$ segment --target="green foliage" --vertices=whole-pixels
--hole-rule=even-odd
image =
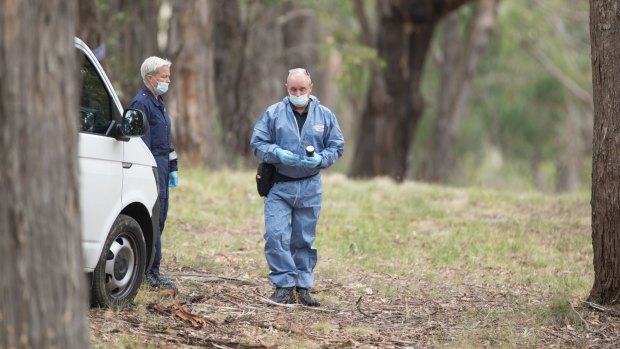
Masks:
[[[485,187],[527,189],[536,187],[535,172],[544,173],[547,183],[554,183],[556,175],[555,167],[562,150],[560,140],[562,126],[567,113],[567,100],[580,103],[565,87],[563,83],[543,65],[541,58],[551,63],[567,79],[586,91],[591,91],[591,82],[588,28],[588,3],[580,1],[548,1],[526,0],[500,3],[497,24],[473,82],[471,98],[454,148],[458,162],[450,183],[461,185],[481,185]],[[423,91],[429,102],[424,118],[420,124],[413,148],[412,164],[414,176],[420,176],[428,161],[441,161],[428,158],[433,129],[438,82],[439,67],[435,64],[426,64],[423,86]],[[460,14],[460,23],[465,23],[471,14],[471,6],[464,6]],[[433,42],[433,50],[437,50],[438,41],[442,38],[439,30]],[[590,159],[586,156],[582,162],[585,174],[588,169]],[[590,182],[586,174],[584,188]],[[588,116],[583,114],[582,119],[587,120]]]
[[[318,12],[324,39],[322,53],[322,65],[325,66],[330,56],[335,55],[339,56],[341,71],[339,76],[335,77],[340,91],[343,95],[352,100],[365,100],[370,76],[371,67],[383,68],[384,63],[378,56],[375,48],[366,46],[363,42],[361,31],[353,10],[351,1],[338,1],[323,0],[319,1],[309,1],[308,5]],[[373,12],[367,9],[366,13],[371,21]]]
[[[535,172],[544,174],[546,183],[554,183],[557,176],[555,168],[563,146],[559,141],[569,101],[584,110],[588,110],[541,61],[550,62],[566,79],[585,91],[591,91],[591,71],[589,33],[589,3],[581,0],[524,0],[522,1],[500,1],[496,26],[473,81],[470,101],[454,146],[457,165],[449,183],[463,186],[472,185],[529,189],[537,186]],[[311,9],[318,15],[321,50],[321,62],[319,69],[331,68],[333,73],[329,78],[337,84],[333,105],[329,105],[337,114],[347,136],[346,158],[337,164],[336,170],[345,171],[355,146],[353,136],[357,130],[357,120],[365,107],[372,66],[381,69],[385,66],[375,48],[366,46],[363,42],[359,23],[354,12],[352,1],[304,0],[295,2],[295,9]],[[436,106],[441,95],[438,91],[440,70],[432,55],[437,54],[442,32],[438,26],[424,69],[422,90],[427,103],[424,115],[418,126],[410,155],[411,178],[421,178],[431,161],[442,161],[429,158]],[[130,14],[114,9],[113,2],[106,0],[97,0],[98,14],[101,19],[107,50],[105,67],[116,87],[141,83],[134,66],[124,64],[119,28],[126,28],[135,20]],[[460,8],[458,15],[461,34],[468,30],[468,22],[475,13],[475,1]],[[377,28],[377,14],[375,1],[362,1],[372,32]],[[291,8],[291,0],[269,0],[260,3],[274,11]],[[240,1],[241,11],[249,11],[257,2]],[[163,34],[168,26],[169,17],[162,17],[159,29]],[[583,173],[588,173],[590,160],[586,155],[583,160]],[[127,100],[135,90],[120,96],[122,101]],[[584,175],[584,188],[589,185],[589,175]]]

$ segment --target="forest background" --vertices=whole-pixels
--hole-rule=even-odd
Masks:
[[[408,70],[390,61],[389,23],[397,16],[374,1],[285,0],[161,1],[80,0],[77,34],[98,53],[125,106],[142,84],[138,68],[146,56],[158,55],[172,60],[171,90],[165,97],[173,123],[174,143],[184,166],[194,164],[213,169],[249,169],[256,163],[248,145],[253,126],[267,106],[285,97],[286,70],[299,66],[308,68],[314,83],[314,94],[337,115],[347,141],[344,158],[332,170],[356,177],[390,176],[398,181],[407,180],[435,182],[449,185],[549,192],[571,192],[590,189],[593,106],[592,100],[588,2],[574,0],[460,1],[465,4],[431,19],[428,49],[417,51],[422,60],[420,72],[402,80],[419,79],[419,91],[405,87],[405,99],[390,99],[375,113],[370,102],[379,95],[372,87],[373,74],[408,74]],[[409,103],[419,115],[406,115],[406,119],[389,121],[390,115]],[[406,34],[420,29],[402,24]],[[399,126],[410,131],[401,137]]]
[[[378,345],[429,347],[445,344],[457,347],[617,347],[620,336],[618,260],[619,162],[618,125],[617,66],[618,0],[592,0],[589,5],[577,1],[415,0],[268,1],[264,0],[84,1],[49,0],[24,2],[7,0],[0,8],[0,69],[8,84],[0,84],[0,118],[6,125],[0,138],[8,161],[1,172],[0,226],[5,294],[0,305],[8,326],[0,339],[6,348],[25,343],[35,347],[86,347],[89,320],[94,347],[163,347],[180,345],[271,347],[287,340],[297,348],[300,339],[310,341],[308,347]],[[181,290],[181,298],[169,299],[145,288],[131,310],[91,309],[86,317],[79,248],[79,176],[77,160],[77,115],[68,112],[77,100],[72,39],[78,35],[95,50],[125,105],[140,87],[139,66],[146,56],[156,54],[173,60],[173,85],[165,97],[174,125],[174,141],[181,158],[181,181],[170,205],[176,207],[164,234],[165,264]],[[251,172],[256,163],[247,144],[254,124],[268,105],[284,97],[286,70],[299,65],[308,68],[314,78],[316,95],[337,114],[348,141],[345,156],[325,177],[326,193],[321,237],[316,242],[322,254],[316,293],[324,306],[314,310],[273,307],[260,301],[272,290],[264,277],[262,215]],[[503,189],[452,188],[420,182]],[[592,260],[594,264],[594,285],[588,299],[583,301],[592,281]],[[589,55],[588,29],[592,30],[592,60]],[[352,178],[383,177],[370,180],[346,180],[342,173]],[[580,191],[576,194],[548,195],[552,192]]]

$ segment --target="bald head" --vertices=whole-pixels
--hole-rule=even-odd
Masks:
[[[296,81],[303,80],[304,84],[311,85],[312,83],[311,78],[309,74],[306,69],[302,68],[294,68],[289,70],[287,80],[287,84],[291,84],[290,83],[293,79]]]

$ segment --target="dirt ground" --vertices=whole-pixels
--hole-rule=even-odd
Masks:
[[[135,306],[122,310],[90,309],[92,343],[96,347],[151,348],[313,348],[353,347],[372,348],[433,348],[438,347],[461,348],[533,347],[548,348],[616,348],[620,346],[620,312],[612,309],[596,309],[584,302],[569,305],[579,322],[573,325],[560,319],[555,323],[541,325],[539,320],[529,320],[528,314],[518,314],[524,304],[538,304],[546,301],[524,288],[495,289],[473,285],[444,285],[439,281],[421,282],[411,285],[409,281],[385,274],[362,273],[348,276],[338,280],[322,279],[319,287],[313,291],[322,304],[318,309],[299,305],[276,305],[267,300],[273,289],[265,279],[260,282],[224,277],[180,268],[167,273],[176,280],[180,292],[176,297],[144,287],[140,293],[146,293]],[[369,282],[390,284],[395,291],[389,296],[371,288],[359,287]],[[512,321],[508,323],[502,321],[502,313]],[[514,343],[505,338],[514,338]]]

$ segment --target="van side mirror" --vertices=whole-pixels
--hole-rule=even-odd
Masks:
[[[116,138],[119,140],[128,141],[130,138],[143,136],[148,130],[148,122],[145,115],[141,110],[129,108],[124,111],[121,121],[122,122],[115,127],[117,127]]]

